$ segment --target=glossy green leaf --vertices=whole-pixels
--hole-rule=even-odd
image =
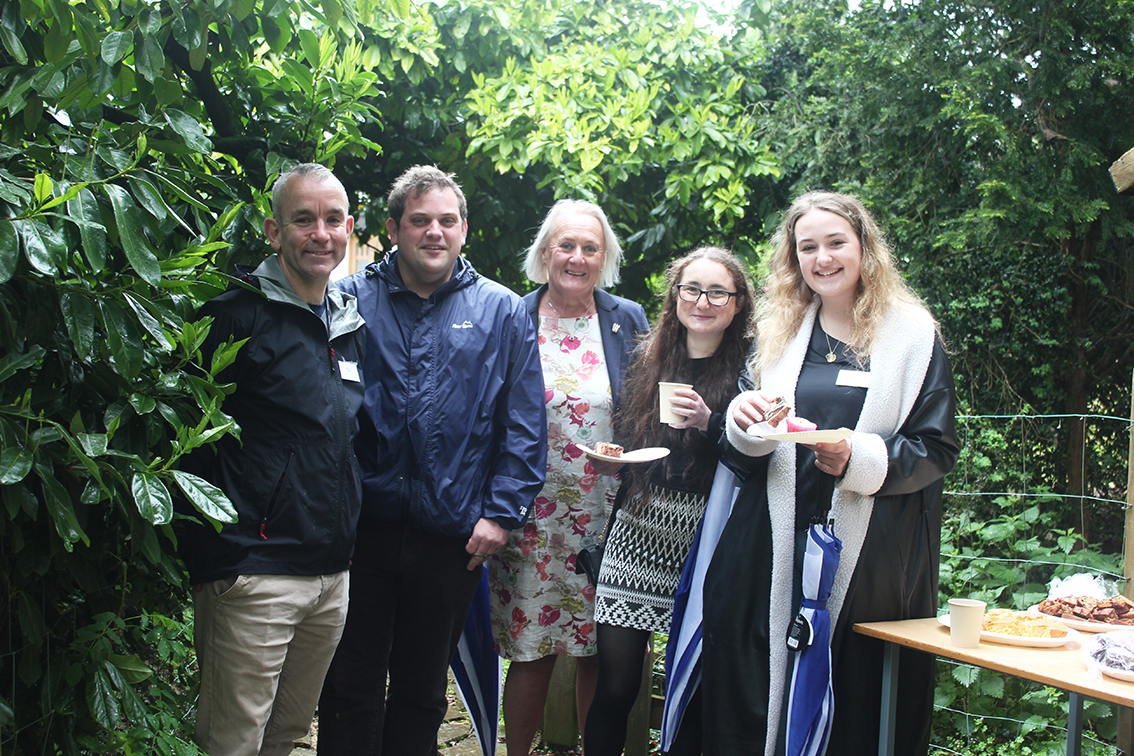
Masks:
[[[411,10],[411,0],[389,0],[390,6],[395,12],[399,18],[404,19],[408,18]]]
[[[252,11],[255,8],[256,0],[236,0],[231,11],[236,20],[243,21]]]
[[[25,448],[13,445],[5,447],[0,454],[0,485],[10,485],[20,481],[30,472],[33,462],[33,454]]]
[[[158,476],[148,472],[139,472],[134,475],[131,485],[131,489],[137,508],[143,518],[156,525],[165,524],[171,520],[173,510],[172,499],[167,488]]]
[[[199,121],[183,111],[168,107],[163,113],[164,118],[173,130],[184,139],[186,145],[197,152],[206,152],[212,150],[212,143],[205,134]]]
[[[87,184],[81,183],[74,185],[61,184],[60,188],[65,190],[58,196],[50,199],[45,203],[41,209],[45,211],[67,202],[77,197],[79,193]]]
[[[164,352],[172,351],[173,346],[161,324],[146,308],[140,301],[127,292],[124,297],[137,317],[140,324],[153,338],[158,348]]]
[[[44,54],[49,63],[57,64],[61,62],[71,42],[73,30],[70,17],[65,23],[57,18],[48,30],[44,38]]]
[[[334,29],[338,27],[340,22],[344,15],[344,9],[340,0],[321,0],[320,5],[324,13],[327,25],[330,29]]]
[[[136,655],[130,655],[110,654],[106,660],[115,667],[128,684],[136,684],[152,676],[154,671]]]
[[[129,53],[133,45],[133,36],[130,32],[113,31],[104,36],[101,46],[101,58],[108,66],[112,66],[125,58]]]
[[[66,291],[60,295],[60,306],[67,331],[75,350],[76,356],[82,361],[87,362],[93,353],[97,315],[95,308],[89,295],[83,293]]]
[[[123,188],[114,184],[105,184],[104,188],[111,201],[122,247],[132,267],[146,282],[156,286],[161,278],[160,264],[145,238],[140,212],[129,193]]]
[[[7,282],[14,274],[18,264],[20,249],[19,237],[15,225],[9,219],[0,219],[0,284]]]
[[[42,173],[38,173],[35,177],[33,185],[33,190],[36,202],[41,205],[51,198],[54,186],[54,184],[50,177]]]
[[[188,203],[199,210],[210,211],[209,207],[200,201],[195,191],[166,176],[156,172],[150,172],[148,175],[163,185],[183,201]]]
[[[103,481],[101,471],[99,467],[86,453],[83,447],[72,435],[60,432],[62,437],[68,445],[75,456],[91,476],[94,481],[101,485]]]
[[[32,346],[25,354],[14,353],[0,357],[0,383],[5,382],[18,371],[25,369],[37,364],[43,357],[47,351],[39,344]]]
[[[79,433],[75,436],[87,454],[93,457],[101,456],[107,452],[109,439],[106,433]]]
[[[132,407],[138,415],[144,415],[156,410],[156,400],[152,397],[145,394],[137,393],[133,393],[127,398]]]
[[[312,69],[317,69],[321,64],[319,37],[312,31],[308,29],[300,29],[298,33],[300,44],[306,59],[306,64]]]
[[[82,188],[74,199],[67,201],[67,208],[70,215],[86,222],[79,226],[83,251],[88,264],[94,272],[100,272],[105,266],[107,255],[107,239],[105,227],[102,226],[102,218],[95,195],[90,189]]]
[[[149,82],[155,81],[160,75],[165,65],[165,57],[160,44],[156,37],[151,34],[142,34],[140,28],[135,35],[135,66],[140,74]]]
[[[103,300],[99,302],[102,313],[107,341],[117,371],[125,377],[131,379],[135,378],[140,373],[145,346],[136,318],[121,305],[109,300]]]
[[[234,363],[239,351],[249,339],[244,339],[231,343],[227,343],[214,350],[209,368],[210,375],[216,377],[226,368]]]
[[[266,39],[271,50],[278,54],[286,49],[291,40],[292,31],[289,19],[286,15],[261,18],[261,25]]]
[[[220,489],[199,477],[183,471],[176,470],[172,473],[178,485],[200,513],[216,523],[235,523],[238,518],[237,512],[228,498]]]
[[[0,42],[2,42],[4,47],[16,62],[21,65],[26,65],[28,61],[27,53],[19,38],[5,25],[0,25]]]
[[[14,221],[15,228],[18,230],[25,256],[34,269],[48,276],[56,276],[58,270],[45,242],[38,231],[42,224],[27,220]]]
[[[112,691],[112,684],[105,670],[97,667],[87,676],[86,695],[86,702],[91,716],[99,725],[111,731],[118,723],[120,711],[117,699]]]
[[[44,495],[44,499],[55,526],[56,531],[62,540],[64,548],[68,551],[72,550],[74,544],[80,541],[89,546],[89,539],[79,524],[69,495],[65,487],[55,478],[50,469],[42,465],[35,465],[36,472],[40,479]]]

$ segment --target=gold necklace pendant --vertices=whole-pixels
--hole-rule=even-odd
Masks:
[[[825,357],[827,363],[834,363],[838,359],[832,346],[828,335],[824,328],[823,332],[828,348],[828,352]]]

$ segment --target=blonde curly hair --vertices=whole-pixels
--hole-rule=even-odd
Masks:
[[[818,191],[802,194],[788,210],[774,240],[775,244],[765,281],[765,295],[757,305],[757,351],[749,367],[757,378],[780,359],[787,345],[797,333],[816,295],[804,280],[796,251],[795,227],[801,217],[812,210],[821,210],[837,214],[848,222],[858,237],[862,253],[860,274],[852,316],[851,348],[859,363],[865,365],[870,355],[877,328],[889,311],[906,306],[926,310],[921,298],[910,288],[898,271],[891,248],[871,215],[857,198],[845,194]]]

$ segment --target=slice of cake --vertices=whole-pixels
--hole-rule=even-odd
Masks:
[[[791,407],[781,395],[775,401],[764,414],[764,420],[773,428],[777,427],[780,421],[786,418],[791,409]]]
[[[594,446],[594,452],[599,455],[618,458],[621,457],[623,450],[624,450],[622,446],[613,443],[603,442],[596,442]]]

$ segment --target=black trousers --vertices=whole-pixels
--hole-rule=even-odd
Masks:
[[[319,703],[318,752],[324,756],[430,756],[437,752],[437,734],[447,708],[446,693],[448,665],[455,651],[474,594],[481,579],[483,567],[467,570],[466,538],[450,538],[427,535],[405,525],[386,523],[360,523],[350,574],[350,600],[345,630],[326,678]]]

